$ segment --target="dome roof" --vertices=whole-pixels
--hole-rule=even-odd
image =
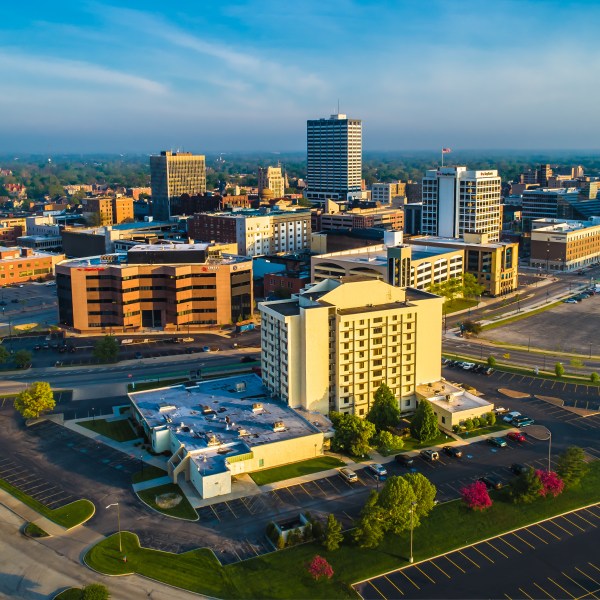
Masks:
[[[260,194],[261,199],[270,199],[274,198],[274,193],[270,188],[266,187],[264,188],[263,188]]]

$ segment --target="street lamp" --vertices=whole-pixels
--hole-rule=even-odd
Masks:
[[[417,503],[413,501],[411,504],[410,511],[411,518],[410,523],[410,550],[409,563],[414,563],[413,550],[413,544],[414,514],[414,510]]]
[[[551,446],[552,434],[550,430],[546,427],[541,425],[531,425],[528,429],[528,435],[540,441],[548,441],[548,471],[551,472]]]
[[[118,507],[117,508],[117,520],[118,526],[119,546],[119,551],[121,554],[122,550],[122,540],[121,536],[120,519],[120,511],[119,504],[117,501],[116,503],[112,503],[105,507],[108,509],[114,506]]]

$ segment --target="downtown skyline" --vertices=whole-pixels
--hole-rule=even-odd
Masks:
[[[101,2],[76,3],[68,0],[54,7],[38,1],[4,7],[0,47],[0,71],[6,90],[0,97],[0,152],[156,152],[167,147],[201,152],[252,151],[302,151],[306,146],[306,120],[330,116],[338,110],[363,121],[365,151],[418,150],[442,148],[587,149],[598,147],[595,134],[600,122],[594,103],[596,85],[593,74],[599,61],[593,25],[600,9],[591,2],[497,2],[492,7],[478,2],[360,2],[302,3],[298,11],[269,0],[232,4],[210,2],[200,10],[190,5],[183,14],[156,2],[130,3],[128,8]]]

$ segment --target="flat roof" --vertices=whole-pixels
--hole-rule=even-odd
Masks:
[[[493,408],[493,404],[477,396],[466,391],[462,388],[452,384],[444,380],[440,380],[429,384],[421,384],[416,387],[416,391],[419,396],[427,398],[433,405],[451,413],[456,413],[471,410],[475,408]],[[450,401],[446,398],[450,396]]]
[[[415,237],[410,240],[412,244],[430,243],[448,247],[453,246],[461,246],[470,247],[477,246],[487,248],[497,248],[512,244],[512,242],[468,242],[461,238],[455,238],[432,236],[418,236],[420,237]]]
[[[182,385],[129,393],[130,399],[150,428],[158,431],[169,430],[185,448],[198,468],[217,472],[226,470],[225,458],[248,453],[257,446],[321,433],[320,422],[316,425],[311,422],[312,414],[307,412],[307,419],[285,404],[272,400],[258,375],[250,374],[200,382],[190,388]]]
[[[296,300],[280,301],[272,301],[268,303],[268,308],[284,316],[294,316],[300,314],[299,302],[296,298]]]

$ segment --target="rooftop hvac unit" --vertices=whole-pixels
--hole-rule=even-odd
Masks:
[[[277,421],[273,423],[273,430],[274,432],[278,432],[285,431],[285,426],[283,421]]]
[[[253,403],[252,407],[252,411],[254,412],[258,412],[263,410],[263,404],[261,403]]]

